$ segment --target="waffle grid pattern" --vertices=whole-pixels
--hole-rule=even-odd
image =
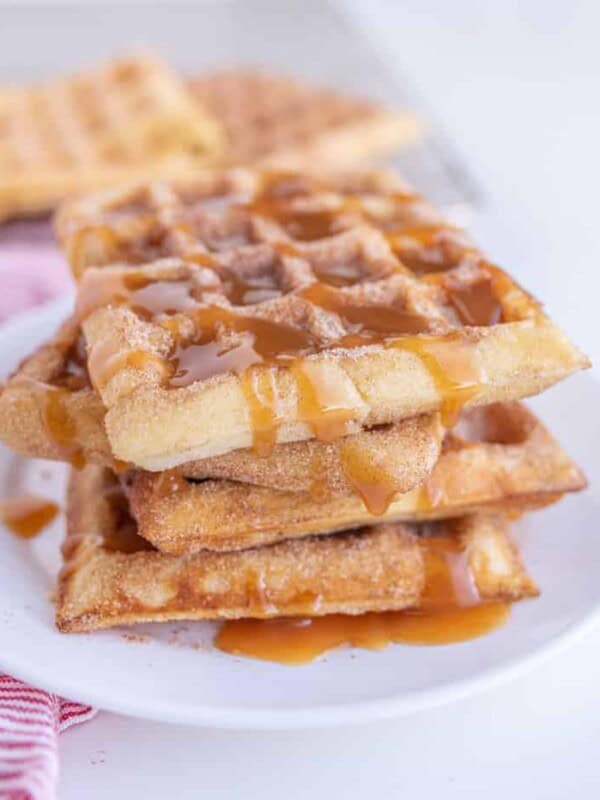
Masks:
[[[213,115],[222,125],[227,143],[227,161],[231,166],[263,162],[292,151],[301,152],[324,136],[351,130],[353,125],[376,124],[379,120],[383,125],[391,114],[376,104],[357,98],[345,96],[331,89],[316,87],[288,77],[261,72],[235,70],[196,77],[187,81],[190,90],[202,108]],[[410,139],[417,127],[416,119],[407,113],[395,117],[405,117],[405,135]]]
[[[45,84],[3,89],[0,94],[0,214],[42,210],[71,192],[104,186],[110,181],[140,180],[140,176],[157,174],[156,164],[162,164],[165,174],[169,176],[168,162],[205,163],[219,153],[221,134],[214,122],[202,113],[183,83],[167,66],[150,57],[140,56],[115,61],[105,67]]]
[[[89,266],[124,263],[142,265],[164,257],[178,257],[189,263],[210,264],[221,280],[222,303],[229,304],[236,282],[250,284],[250,290],[244,294],[245,313],[258,313],[262,300],[265,305],[287,295],[287,301],[315,282],[328,284],[328,296],[320,308],[340,302],[383,305],[395,301],[430,321],[429,332],[442,333],[469,323],[482,323],[471,315],[461,291],[491,282],[492,293],[505,322],[534,316],[538,306],[503,273],[485,261],[462,231],[444,223],[436,211],[399,181],[374,173],[333,178],[323,185],[293,175],[234,171],[186,185],[154,184],[124,195],[115,194],[66,208],[58,218],[57,229],[77,276]],[[339,321],[329,320],[325,328],[340,334]]]

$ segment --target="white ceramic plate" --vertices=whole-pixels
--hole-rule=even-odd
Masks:
[[[542,598],[517,605],[507,626],[486,637],[466,643],[435,647],[392,646],[382,652],[340,649],[307,666],[289,667],[232,657],[210,648],[213,627],[206,623],[147,625],[137,629],[75,635],[60,634],[54,629],[51,596],[59,563],[58,548],[65,522],[61,517],[35,541],[23,542],[0,529],[0,668],[41,687],[117,712],[166,721],[238,728],[288,728],[362,721],[406,713],[455,699],[505,680],[574,639],[600,616],[600,550],[598,492],[593,488],[523,520],[517,527],[525,560],[543,590]],[[600,386],[589,376],[576,376],[532,403],[591,477],[598,471]],[[10,496],[24,489],[62,501],[65,476],[64,466],[38,461],[24,462],[4,449],[0,450],[0,496]],[[71,302],[65,300],[22,317],[5,327],[0,334],[0,364],[6,373],[66,316]],[[136,641],[133,633],[143,632],[143,641]]]

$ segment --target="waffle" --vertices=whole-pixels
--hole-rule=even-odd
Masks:
[[[216,619],[310,615],[314,616],[338,612],[350,614],[393,609],[435,607],[444,602],[467,604],[497,600],[516,600],[537,594],[537,588],[524,570],[502,517],[466,519],[426,526],[382,525],[330,537],[316,537],[235,553],[204,553],[188,557],[170,557],[150,548],[138,535],[114,476],[102,467],[90,466],[72,473],[67,504],[68,531],[63,553],[65,562],[59,578],[57,625],[63,631],[86,631],[122,624],[179,619]],[[442,571],[449,587],[443,598],[432,583],[432,567]]]
[[[439,456],[443,434],[438,414],[430,414],[369,430],[363,430],[351,437],[330,443],[313,440],[277,445],[268,457],[259,457],[250,449],[237,451],[210,459],[183,464],[179,469],[182,475],[195,479],[222,478],[290,491],[311,491],[320,497],[353,494],[357,478],[352,471],[352,464],[368,465],[372,473],[369,479],[376,482],[383,474],[396,493],[407,491],[423,481]],[[62,325],[55,337],[22,363],[6,384],[0,396],[0,439],[14,450],[26,456],[67,461],[75,464],[94,463],[122,471],[126,466],[115,461],[104,428],[104,406],[88,379],[84,344],[77,320],[73,318]],[[317,469],[321,472],[317,488],[314,474]]]
[[[48,342],[40,347],[19,366],[3,387],[0,396],[0,438],[5,444],[21,454],[31,457],[69,461],[79,465],[87,461],[110,464],[114,462],[103,424],[105,411],[101,400],[89,382],[85,360],[85,346],[77,319],[69,319],[60,328],[56,335]]]
[[[105,426],[115,457],[153,472],[250,446],[266,453],[276,443],[352,434],[362,429],[441,409],[446,424],[462,406],[511,400],[536,393],[589,363],[542,312],[538,304],[422,200],[392,176],[375,173],[313,177],[291,173],[235,171],[206,176],[184,186],[163,184],[120,194],[109,193],[71,205],[57,220],[57,231],[80,279],[78,309],[89,350],[89,374],[107,409]],[[89,268],[89,264],[107,265],[117,260],[130,264]]]
[[[333,90],[315,87],[293,79],[264,72],[233,70],[191,78],[187,84],[202,109],[220,123],[226,141],[225,160],[230,165],[285,165],[295,167],[314,167],[318,163],[330,167],[334,165],[352,165],[411,143],[420,136],[422,125],[412,112],[393,112],[371,102],[343,95]]]
[[[260,457],[251,449],[233,451],[224,455],[184,464],[178,470],[179,474],[195,480],[222,479],[285,491],[310,493],[315,499],[322,500],[329,497],[353,495],[359,492],[373,513],[377,513],[389,495],[406,492],[422,483],[433,468],[440,454],[444,431],[438,415],[430,414],[404,420],[397,423],[361,431],[354,435],[327,442],[314,439],[275,446],[269,455]]]
[[[522,405],[513,403],[494,405],[466,410],[454,430],[446,436],[442,453],[433,470],[422,486],[397,496],[383,474],[375,484],[357,480],[356,487],[371,504],[385,500],[378,519],[382,521],[416,521],[448,518],[500,509],[518,512],[544,506],[557,500],[563,493],[584,489],[586,479],[536,417]],[[315,534],[329,533],[371,523],[374,518],[358,495],[324,498],[308,494],[285,492],[227,481],[208,480],[198,483],[182,479],[173,475],[137,472],[128,480],[131,510],[142,536],[163,552],[177,555],[205,550],[228,551],[254,547]]]
[[[157,177],[174,177],[185,174],[192,167],[213,162],[220,150],[222,135],[214,121],[202,112],[182,81],[163,63],[153,58],[142,56],[114,61],[104,67],[44,84],[0,89],[0,219],[47,211],[68,195],[115,184]]]

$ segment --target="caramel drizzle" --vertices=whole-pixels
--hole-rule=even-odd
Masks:
[[[389,346],[412,353],[422,362],[433,382],[435,387],[441,398],[440,416],[443,425],[448,428],[453,426],[465,404],[473,400],[479,392],[481,384],[478,367],[474,364],[470,351],[459,333],[452,336],[441,337],[401,338],[390,342]],[[462,345],[457,347],[457,341]]]
[[[120,279],[120,284],[105,287],[100,297],[83,291],[79,312],[84,316],[93,308],[106,303],[125,303],[142,318],[155,320],[173,333],[176,341],[167,357],[133,351],[115,356],[102,347],[90,356],[94,385],[101,389],[122,367],[147,368],[156,364],[165,388],[183,388],[196,381],[230,371],[242,376],[241,386],[252,422],[255,448],[264,454],[274,445],[280,421],[274,367],[291,367],[300,400],[298,408],[299,420],[309,424],[316,436],[328,440],[347,433],[349,420],[356,418],[356,409],[334,408],[321,400],[321,385],[309,378],[302,359],[305,354],[323,349],[350,348],[377,343],[411,352],[424,365],[442,399],[443,423],[450,425],[463,405],[475,399],[480,383],[479,371],[472,358],[473,349],[463,336],[422,336],[430,331],[429,319],[409,309],[382,305],[363,305],[338,288],[361,280],[359,264],[342,264],[317,270],[318,281],[297,292],[310,303],[342,318],[348,333],[320,347],[309,333],[291,326],[217,306],[198,307],[200,289],[189,280],[148,282],[134,274]],[[297,201],[318,188],[313,182],[291,173],[264,173],[261,185],[253,200],[243,205],[258,214],[276,220],[298,241],[338,234],[341,213],[358,213],[370,218],[368,208],[358,196],[345,196],[335,210],[305,211]],[[452,283],[452,277],[444,274],[427,276],[442,282],[456,314],[464,325],[492,325],[504,320],[505,301],[512,300],[514,285],[506,275],[490,265],[483,278],[470,287]],[[184,256],[197,265],[214,269],[230,301],[245,304],[281,293],[270,275],[242,279],[233,271],[217,266],[212,255],[198,251]],[[437,224],[387,231],[386,236],[401,259],[405,242],[407,248],[436,246],[447,237],[461,257],[476,251],[451,237],[459,231],[447,225]],[[410,203],[420,199],[410,192],[389,195],[394,203]],[[299,255],[291,243],[281,242],[275,247],[286,255]],[[384,500],[374,500],[372,505],[381,507]],[[182,333],[186,324],[194,330]]]
[[[80,468],[84,465],[85,461],[82,449],[78,441],[78,434],[76,421],[70,410],[70,404],[73,393],[71,388],[30,380],[28,383],[37,402],[43,427],[62,459],[71,463],[75,467]]]
[[[253,433],[253,442],[254,450],[258,456],[267,457],[272,451],[276,443],[277,432],[281,419],[277,412],[277,389],[275,373],[269,368],[262,370],[250,368],[241,374],[241,385],[249,411]]]
[[[0,501],[0,518],[5,526],[19,538],[28,539],[34,538],[54,520],[59,510],[58,505],[52,501],[34,495],[26,494],[21,496]]]
[[[427,615],[404,612],[373,612],[352,616],[336,614],[307,618],[244,619],[223,623],[214,640],[215,646],[226,653],[288,665],[300,665],[309,663],[330,650],[343,646],[348,646],[370,650],[381,650],[392,644],[419,645],[441,645],[471,640],[488,634],[507,623],[510,615],[510,603],[497,602],[439,612]]]
[[[310,427],[315,437],[322,441],[329,442],[347,434],[349,423],[356,418],[356,409],[348,406],[342,397],[337,396],[323,383],[315,375],[314,366],[309,362],[296,361],[291,368],[291,373],[295,381],[298,399],[298,419]]]
[[[375,516],[379,516],[385,514],[395,497],[403,489],[397,477],[393,474],[382,463],[377,463],[350,438],[340,444],[340,462],[345,475],[355,491],[361,498],[369,513]]]
[[[459,540],[451,536],[419,538],[419,545],[423,554],[424,586],[418,608],[403,611],[371,612],[353,616],[334,614],[324,616],[264,619],[246,619],[224,622],[215,638],[215,646],[228,653],[288,664],[301,664],[309,662],[328,650],[344,645],[379,650],[393,643],[427,645],[444,644],[472,639],[486,634],[506,623],[510,612],[510,603],[487,603],[479,595],[468,557]],[[270,612],[265,600],[267,593],[261,583],[260,607],[256,607],[256,594],[249,599],[251,613],[266,617]],[[293,604],[298,608],[316,609],[321,599],[311,594],[307,599],[300,594]]]

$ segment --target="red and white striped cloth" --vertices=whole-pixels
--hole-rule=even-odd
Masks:
[[[97,712],[90,707],[66,700],[42,690],[30,687],[20,681],[0,673],[0,800],[55,800],[59,766],[58,738],[60,733],[70,726],[87,720]],[[0,233],[0,320],[4,320],[15,313],[46,301],[66,288],[68,284],[68,270],[56,247],[52,243],[49,225],[37,222],[4,226]]]
[[[55,695],[31,687],[6,675],[0,674],[0,800],[53,800],[56,796],[56,786],[59,768],[58,745],[58,735],[68,727],[91,718],[96,712],[93,708],[63,699]]]

